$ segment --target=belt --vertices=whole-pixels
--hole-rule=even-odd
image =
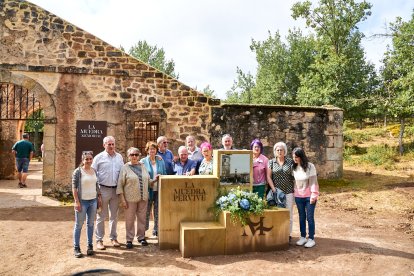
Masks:
[[[112,188],[117,188],[117,186],[108,186],[100,184],[101,187]]]

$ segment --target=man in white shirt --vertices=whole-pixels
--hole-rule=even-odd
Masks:
[[[186,137],[186,146],[188,153],[188,158],[194,161],[198,161],[204,158],[199,147],[196,146],[196,142],[194,136],[193,136],[190,135]]]
[[[109,228],[110,232],[109,236],[114,247],[119,247],[120,245],[117,239],[117,229],[119,199],[116,191],[117,183],[120,170],[124,164],[122,155],[115,151],[115,138],[111,136],[108,136],[103,139],[103,146],[105,150],[97,155],[95,157],[91,166],[97,171],[98,183],[100,187],[102,198],[102,211],[97,213],[96,225],[96,229],[95,233],[97,242],[97,249],[104,250],[105,248],[103,241],[105,233],[105,227],[104,223],[109,214]]]

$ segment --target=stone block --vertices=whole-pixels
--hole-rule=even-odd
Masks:
[[[225,255],[225,236],[226,234],[225,227],[219,223],[214,221],[212,222],[180,222],[180,250],[183,258],[202,256],[206,256]]]
[[[328,141],[328,148],[341,148],[342,150],[343,144],[343,136],[341,135],[327,135]]]
[[[343,156],[342,148],[327,148],[326,151],[326,160],[330,160],[334,161],[341,160],[343,159],[342,155]]]
[[[214,221],[214,214],[208,210],[212,207],[217,196],[218,178],[214,176],[162,176],[160,180],[159,195],[159,243],[160,249],[178,249],[180,240],[180,222],[193,221],[191,222],[210,221]],[[168,136],[173,138],[173,135]]]
[[[265,210],[262,216],[252,216],[250,217],[247,225],[243,226],[239,222],[237,223],[232,222],[230,216],[230,212],[222,212],[219,217],[219,221],[226,229],[226,242],[225,255],[238,254],[242,254],[248,252],[258,252],[288,249],[289,245],[289,210],[284,208],[279,208],[274,210]]]

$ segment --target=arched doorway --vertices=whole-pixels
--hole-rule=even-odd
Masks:
[[[44,194],[46,190],[55,180],[54,169],[55,147],[54,141],[55,133],[55,124],[56,120],[55,113],[55,108],[50,94],[35,80],[24,75],[9,71],[0,70],[0,128],[1,132],[0,139],[0,179],[10,179],[15,177],[14,157],[11,152],[11,148],[16,141],[21,139],[21,135],[24,131],[24,127],[27,121],[36,121],[43,120],[44,125],[43,140],[45,148],[45,158],[47,155],[47,159],[43,164],[43,170],[42,193]],[[41,108],[43,110],[44,118],[39,118]]]

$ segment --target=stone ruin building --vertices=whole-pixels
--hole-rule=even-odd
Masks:
[[[222,134],[229,133],[234,137],[234,145],[240,149],[247,149],[254,138],[260,138],[265,146],[265,155],[273,158],[272,145],[279,141],[286,141],[290,151],[294,146],[303,146],[316,166],[320,178],[337,178],[342,176],[342,151],[343,143],[342,132],[343,110],[332,107],[307,107],[222,104],[219,99],[212,99],[112,46],[98,38],[34,4],[21,0],[0,0],[0,87],[1,91],[0,144],[0,179],[16,177],[11,147],[21,137],[25,124],[39,109],[43,110],[44,118],[33,118],[44,122],[43,137],[45,156],[43,162],[43,194],[48,194],[55,190],[69,190],[71,174],[76,165],[79,150],[95,147],[95,151],[102,151],[102,137],[92,143],[79,138],[79,132],[87,131],[114,136],[117,140],[117,150],[125,157],[126,150],[133,145],[142,148],[148,140],[154,140],[161,135],[167,136],[171,142],[170,149],[176,154],[178,147],[183,144],[187,135],[194,135],[199,145],[204,140],[210,141],[215,148],[219,147]],[[94,122],[102,129],[95,130]]]

